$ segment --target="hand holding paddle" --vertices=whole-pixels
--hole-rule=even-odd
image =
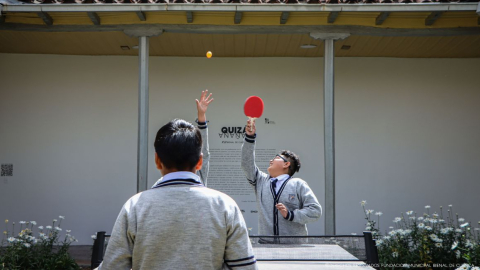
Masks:
[[[264,104],[262,99],[260,97],[256,96],[251,96],[246,99],[244,106],[244,112],[247,117],[248,117],[247,126],[250,131],[251,132],[247,132],[248,135],[252,135],[256,133],[251,129],[256,127],[255,126],[255,119],[256,119],[262,116],[264,108]]]
[[[245,130],[246,134],[250,136],[254,136],[256,132],[255,121],[251,119],[248,119],[247,122],[247,128]]]

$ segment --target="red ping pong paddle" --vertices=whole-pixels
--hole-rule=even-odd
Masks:
[[[251,120],[256,121],[254,120],[262,116],[264,108],[264,103],[262,99],[260,97],[256,96],[251,96],[246,99],[246,100],[244,104],[244,112],[247,117]]]

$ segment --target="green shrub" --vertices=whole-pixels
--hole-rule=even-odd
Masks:
[[[77,241],[67,229],[65,236],[61,238],[61,223],[64,217],[60,216],[60,222],[54,219],[52,225],[44,227],[40,226],[35,228],[37,222],[33,221],[28,222],[20,221],[19,233],[15,235],[15,222],[12,223],[12,231],[7,230],[3,231],[3,238],[1,243],[0,258],[0,269],[11,270],[29,269],[42,270],[75,270],[80,269],[68,252],[71,243]],[[37,236],[34,235],[34,230],[38,230]],[[9,221],[5,219],[5,224],[8,225]]]
[[[439,213],[430,214],[430,206],[425,206],[426,212],[417,217],[417,213],[413,211],[408,211],[395,218],[394,225],[389,227],[389,231],[385,230],[383,236],[379,227],[381,212],[374,213],[374,210],[365,209],[366,201],[362,201],[361,204],[363,208],[367,222],[366,230],[371,231],[375,238],[379,256],[380,265],[400,265],[405,268],[416,267],[422,265],[426,268],[463,269],[480,270],[476,265],[480,265],[480,227],[472,228],[470,223],[461,218],[457,215],[453,215],[452,205],[449,206],[445,217],[441,206]]]

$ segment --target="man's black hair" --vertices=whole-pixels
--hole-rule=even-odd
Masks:
[[[159,129],[156,136],[154,146],[157,154],[164,166],[168,169],[175,169],[179,171],[192,171],[200,159],[202,143],[201,133],[200,133],[199,129],[192,124],[182,119],[174,119]]]
[[[296,173],[294,172],[299,172],[301,165],[300,160],[298,155],[288,150],[282,150],[280,153],[280,155],[284,156],[290,163],[289,170],[288,168],[288,173],[291,177],[292,176]]]

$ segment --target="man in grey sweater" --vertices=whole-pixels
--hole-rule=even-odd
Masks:
[[[299,178],[292,178],[295,172],[298,172],[301,166],[300,160],[296,154],[290,151],[282,151],[271,160],[268,169],[269,175],[259,170],[255,163],[255,147],[256,129],[254,121],[248,120],[247,123],[245,140],[242,146],[242,167],[248,181],[254,188],[257,200],[257,206],[259,210],[259,235],[300,236],[308,235],[306,224],[317,220],[321,217],[322,209],[316,197],[306,182]]]
[[[199,129],[186,121],[176,119],[163,126],[157,133],[155,141],[155,164],[164,177],[151,189],[137,194],[128,200],[122,208],[113,229],[103,262],[99,267],[100,270],[110,270],[199,269],[257,269],[256,262],[248,235],[247,228],[240,209],[232,198],[218,191],[205,187],[196,173],[202,166],[202,139]]]

